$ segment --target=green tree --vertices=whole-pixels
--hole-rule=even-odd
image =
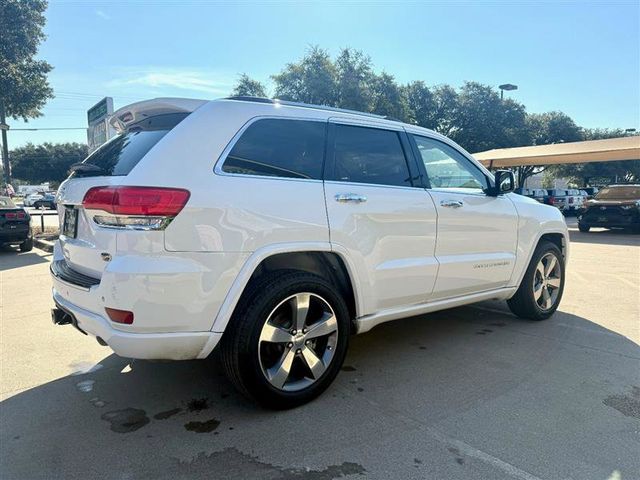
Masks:
[[[245,96],[264,97],[268,97],[266,90],[263,84],[256,80],[250,78],[247,74],[243,73],[240,77],[231,95],[238,96]]]
[[[381,74],[373,79],[372,86],[372,107],[371,111],[376,114],[386,116],[403,121],[410,121],[409,108],[405,97],[402,90],[395,80],[393,76],[385,72]]]
[[[437,109],[435,97],[433,93],[423,81],[415,81],[408,84],[403,87],[403,92],[409,110],[410,122],[431,129],[436,130],[438,126],[437,121]]]
[[[336,68],[327,51],[314,46],[308,52],[299,62],[287,64],[281,73],[271,76],[275,83],[275,97],[280,99],[327,106],[337,106],[337,73]]]
[[[572,183],[582,186],[598,186],[610,184],[616,182],[640,182],[640,160],[626,160],[628,161],[595,162],[576,164],[560,164],[549,167],[549,171],[557,177],[567,178]]]
[[[47,75],[53,68],[45,61],[35,59],[39,45],[45,36],[42,30],[45,23],[44,13],[48,3],[43,0],[1,0],[0,8],[0,123],[6,123],[6,117],[26,120],[40,116],[42,107],[54,94],[47,81]],[[6,184],[10,182],[10,174],[11,170],[9,162],[6,130],[2,130],[4,176]]]
[[[348,48],[344,48],[339,54],[335,63],[336,72],[337,106],[343,108],[366,112],[370,112],[373,104],[372,91],[374,76],[370,57],[359,51]]]
[[[511,99],[502,100],[495,88],[475,82],[466,82],[461,89],[457,97],[457,107],[454,111],[452,122],[456,128],[451,134],[452,138],[470,152],[479,152],[494,149],[526,145],[529,140],[527,133],[525,106]]]
[[[37,145],[30,144],[14,149],[11,153],[13,165],[13,173],[16,178],[30,183],[53,182],[60,182],[68,176],[69,168],[75,163],[81,162],[88,155],[87,145],[78,143],[60,143],[56,144],[48,143]]]

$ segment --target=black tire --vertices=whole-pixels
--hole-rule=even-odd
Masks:
[[[265,407],[275,409],[288,409],[307,403],[322,393],[333,381],[341,368],[347,350],[350,330],[350,318],[347,306],[342,296],[333,285],[321,277],[306,272],[280,271],[267,276],[244,293],[225,331],[220,344],[220,352],[223,366],[228,377],[238,390],[254,401]],[[321,296],[331,307],[337,319],[337,329],[338,335],[332,360],[322,375],[310,385],[300,391],[286,391],[275,387],[265,378],[260,365],[259,339],[261,331],[271,312],[284,300],[291,296],[302,292],[308,292]]]
[[[547,241],[541,241],[536,248],[520,285],[515,295],[507,301],[510,310],[517,316],[523,318],[537,321],[544,320],[553,315],[557,309],[562,298],[565,281],[565,268],[564,259],[560,250],[555,244]],[[537,265],[547,253],[551,253],[555,256],[560,268],[561,275],[557,298],[551,308],[547,309],[543,309],[535,300],[533,290]]]
[[[590,227],[591,226],[580,223],[578,223],[578,228],[580,232],[586,233],[590,231]]]
[[[38,209],[41,207],[41,203],[37,202],[36,201],[33,205],[33,208]]]
[[[28,252],[32,250],[33,248],[33,238],[28,238],[22,243],[21,243],[19,247],[21,252]]]

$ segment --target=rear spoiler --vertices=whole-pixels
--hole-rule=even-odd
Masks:
[[[177,98],[158,98],[134,103],[121,108],[114,112],[110,118],[108,123],[120,133],[125,132],[129,125],[144,119],[159,115],[173,113],[190,113],[208,102],[208,100]]]

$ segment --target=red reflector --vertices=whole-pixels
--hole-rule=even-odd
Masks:
[[[116,187],[94,187],[87,191],[83,200],[83,206],[87,209],[102,210],[112,214],[146,216],[175,216],[180,212],[190,197],[189,190],[157,187],[140,187],[118,186]]]
[[[17,214],[17,219],[24,219],[25,217],[25,213],[21,212],[20,212],[18,213]]]
[[[113,322],[124,324],[132,324],[134,320],[134,316],[133,312],[115,309],[105,307],[105,310],[109,317]]]

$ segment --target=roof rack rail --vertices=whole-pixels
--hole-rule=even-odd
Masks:
[[[277,104],[305,108],[337,112],[340,113],[345,113],[375,118],[396,121],[400,121],[386,116],[352,110],[326,106],[309,104],[298,102],[289,101],[277,99],[271,99],[262,97],[246,96],[231,96],[223,99],[227,100],[233,100],[260,103]]]

